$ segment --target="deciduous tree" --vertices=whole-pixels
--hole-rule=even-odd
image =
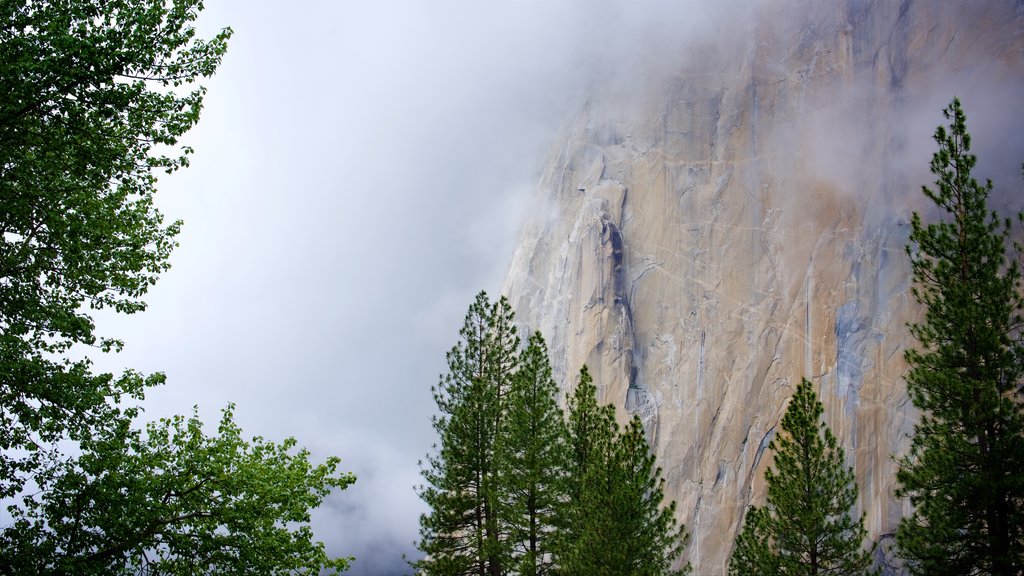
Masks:
[[[322,543],[315,541],[309,524],[311,512],[333,488],[343,489],[356,479],[350,474],[336,474],[338,458],[314,465],[307,450],[297,449],[294,438],[279,444],[257,438],[246,441],[233,419],[233,407],[226,408],[215,435],[206,435],[197,412],[187,419],[179,416],[150,423],[143,433],[123,421],[83,443],[84,454],[39,478],[38,494],[24,499],[24,505],[14,509],[14,523],[6,535],[4,573],[98,575],[131,573],[154,574],[318,574],[345,570],[350,559],[328,557]]]
[[[120,377],[92,374],[89,360],[69,361],[61,355],[76,343],[108,350],[122,346],[118,340],[96,336],[91,311],[107,307],[127,314],[144,309],[143,296],[164,270],[181,222],[166,222],[153,203],[158,172],[171,172],[188,164],[189,148],[175,150],[177,139],[197,122],[205,90],[193,83],[214,73],[224,53],[231,31],[226,29],[207,41],[197,39],[192,24],[203,4],[198,0],[51,0],[43,1],[13,0],[0,5],[0,405],[3,417],[0,421],[0,496],[11,497],[52,453],[47,449],[65,436],[80,439],[102,424],[119,418],[118,399],[141,396],[145,387],[163,382],[162,375],[144,377],[130,372]]]
[[[909,327],[919,346],[904,353],[910,368],[906,381],[911,399],[922,415],[915,427],[910,454],[900,460],[898,494],[909,497],[915,512],[900,524],[896,541],[912,572],[922,574],[1019,574],[1024,572],[1024,434],[1024,405],[1021,398],[1021,380],[1024,373],[1024,345],[1021,338],[1022,285],[1018,264],[1006,255],[1012,223],[999,217],[986,205],[992,182],[982,185],[971,175],[976,163],[961,103],[955,99],[944,111],[950,126],[937,128],[934,137],[939,146],[930,163],[937,180],[934,188],[923,187],[924,194],[939,208],[939,220],[927,224],[915,213],[907,252],[912,261],[915,297],[925,308],[924,320]]]
[[[24,574],[121,574],[139,572],[168,574],[317,572],[345,567],[345,559],[330,559],[308,530],[308,514],[331,488],[344,488],[353,477],[335,474],[336,460],[313,466],[306,451],[294,451],[294,442],[243,441],[228,409],[216,435],[204,436],[197,418],[156,422],[144,434],[133,426],[145,388],[164,382],[163,374],[94,374],[89,354],[120,349],[122,342],[96,334],[92,313],[100,308],[128,314],[145,309],[144,294],[166,268],[181,222],[166,222],[153,203],[158,176],[188,165],[189,148],[176,148],[179,138],[197,122],[206,90],[197,82],[212,75],[222,60],[231,31],[227,28],[208,40],[197,39],[193,24],[202,8],[202,0],[14,0],[0,3],[0,498],[4,498],[11,524],[0,528],[0,572]],[[71,360],[68,351],[77,344],[86,359]]]

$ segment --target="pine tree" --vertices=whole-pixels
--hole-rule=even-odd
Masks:
[[[852,468],[844,466],[844,457],[833,434],[821,420],[823,408],[808,380],[802,379],[781,423],[783,433],[768,445],[775,453],[773,466],[765,474],[768,487],[767,505],[763,508],[751,507],[747,512],[744,528],[737,541],[729,566],[730,575],[850,575],[867,573],[871,563],[870,554],[861,547],[866,534],[862,519],[854,521],[851,513],[856,504],[857,492]]]
[[[664,481],[652,455],[640,419],[634,418],[622,434],[614,419],[614,411],[610,405],[599,406],[596,399],[596,389],[585,366],[581,373],[580,382],[569,403],[570,470],[565,523],[556,547],[560,575],[587,576],[649,576],[680,573],[671,571],[671,566],[679,556],[686,541],[685,528],[676,522],[674,503],[662,508]]]
[[[460,334],[461,340],[447,355],[449,371],[434,390],[434,397],[441,414],[432,420],[441,442],[437,454],[428,456],[422,473],[427,484],[420,489],[420,495],[431,510],[421,517],[421,539],[419,547],[427,556],[414,565],[423,573],[433,575],[459,575],[498,576],[505,574],[509,553],[506,539],[501,536],[498,512],[501,495],[497,480],[496,441],[501,433],[504,406],[512,375],[517,370],[519,341],[514,328],[511,308],[505,297],[491,304],[485,292],[480,292],[470,307]]]
[[[579,382],[568,402],[568,474],[564,484],[566,497],[565,504],[558,517],[558,535],[555,541],[555,558],[560,576],[597,576],[600,549],[602,545],[599,535],[601,525],[607,522],[607,514],[600,497],[609,468],[609,458],[617,430],[612,406],[598,404],[596,388],[586,366],[581,369]]]
[[[510,538],[513,566],[518,574],[525,576],[540,576],[552,573],[551,542],[554,536],[555,515],[562,501],[560,488],[565,476],[566,466],[565,424],[556,397],[558,389],[553,379],[546,344],[538,331],[531,337],[522,355],[520,368],[513,377],[509,391],[503,433],[499,440],[498,477],[504,499],[501,511],[503,530]]]
[[[685,528],[675,518],[675,501],[663,506],[665,481],[647,442],[645,430],[639,417],[634,416],[616,442],[611,469],[616,475],[610,505],[619,536],[611,539],[618,547],[620,568],[616,573],[648,576],[679,575],[689,572],[689,565],[681,571],[672,571],[672,565],[680,556],[688,538]]]
[[[1022,298],[1019,266],[1005,256],[1011,226],[986,207],[991,181],[982,186],[971,174],[977,159],[970,151],[971,140],[960,101],[955,99],[944,111],[950,128],[938,127],[934,136],[939,148],[930,164],[937,178],[935,190],[924,186],[924,194],[941,209],[942,219],[926,226],[915,212],[907,252],[912,261],[915,299],[926,307],[923,323],[910,325],[911,334],[919,341],[919,348],[904,353],[910,369],[906,379],[911,400],[921,412],[908,456],[900,460],[898,495],[908,496],[916,511],[902,522],[897,533],[897,545],[915,574],[1021,574],[1024,570],[1024,424],[1021,394],[1024,353],[1020,334]]]
[[[734,550],[729,562],[729,576],[770,576],[778,573],[776,558],[770,540],[769,525],[771,521],[771,517],[767,508],[751,506],[747,509],[743,528],[736,540]]]

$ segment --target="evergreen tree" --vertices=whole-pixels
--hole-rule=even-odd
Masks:
[[[621,435],[611,405],[598,406],[595,388],[586,366],[581,372],[580,383],[569,402],[570,475],[567,483],[569,496],[564,517],[565,524],[556,545],[559,574],[587,576],[639,576],[672,574],[671,565],[679,556],[686,539],[685,529],[674,520],[675,506],[662,507],[664,481],[651,453],[640,421],[635,417]]]
[[[851,514],[858,497],[852,468],[844,466],[844,457],[833,434],[821,420],[823,408],[808,380],[802,379],[781,422],[782,434],[768,445],[775,453],[773,466],[765,474],[768,487],[767,505],[763,508],[752,507],[748,510],[743,531],[738,538],[729,566],[730,575],[850,575],[867,573],[871,563],[870,554],[861,547],[866,534],[862,519],[854,521]]]
[[[612,406],[597,404],[597,392],[588,368],[584,366],[581,370],[579,383],[568,401],[568,473],[564,485],[566,497],[565,505],[558,516],[558,535],[555,541],[555,558],[560,576],[571,576],[597,574],[593,570],[598,561],[597,553],[602,543],[597,539],[598,527],[607,516],[600,500],[602,474],[608,473],[610,454],[617,429]]]
[[[616,561],[621,567],[615,573],[648,576],[688,573],[689,565],[681,571],[672,571],[671,566],[681,554],[688,537],[684,528],[675,518],[676,502],[663,506],[665,480],[646,439],[646,434],[640,418],[635,415],[618,439],[615,447],[611,469],[617,476],[610,492],[613,496],[609,504],[613,512],[614,525],[620,535],[611,539],[618,547]]]
[[[485,292],[480,292],[470,307],[460,334],[461,340],[447,355],[449,371],[434,390],[434,397],[441,414],[432,420],[441,442],[437,455],[429,455],[423,473],[426,484],[419,493],[431,510],[421,517],[421,540],[418,546],[427,556],[415,565],[423,573],[433,575],[459,575],[498,576],[506,573],[509,554],[507,539],[500,532],[499,505],[503,498],[497,479],[496,442],[501,432],[505,399],[513,373],[517,370],[519,341],[513,325],[513,314],[506,298],[491,304]]]
[[[971,174],[977,159],[970,151],[971,141],[961,103],[955,99],[944,111],[950,128],[938,127],[934,136],[939,148],[931,160],[931,171],[937,176],[936,189],[923,187],[924,194],[941,209],[942,219],[926,226],[915,212],[907,251],[913,265],[915,299],[926,307],[923,323],[910,325],[911,334],[919,341],[919,348],[904,353],[910,369],[906,379],[911,400],[921,412],[908,456],[900,460],[898,495],[908,496],[916,511],[902,522],[897,533],[897,545],[915,574],[1021,574],[1024,570],[1024,430],[1024,414],[1020,396],[1024,354],[1020,334],[1022,300],[1020,271],[1016,263],[1005,257],[1011,226],[986,207],[991,181],[982,186]]]
[[[756,507],[752,506],[747,509],[743,529],[736,539],[734,550],[729,562],[729,575],[734,576],[770,576],[778,573],[776,557],[770,542],[769,529],[771,517],[766,507]]]
[[[550,574],[552,570],[551,546],[556,513],[562,501],[560,487],[565,475],[566,463],[565,424],[556,397],[558,389],[552,377],[547,347],[538,331],[530,339],[521,359],[521,366],[513,377],[509,391],[504,429],[499,441],[498,471],[501,489],[504,499],[502,510],[503,530],[509,536],[515,572],[524,576],[538,576]]]

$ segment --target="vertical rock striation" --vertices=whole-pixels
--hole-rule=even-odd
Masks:
[[[980,102],[1020,102],[1024,93],[1024,7],[1013,1],[971,3],[789,0],[759,7],[731,37],[693,46],[671,73],[628,86],[601,86],[562,133],[545,168],[535,204],[511,264],[505,288],[523,325],[542,331],[550,342],[556,377],[570,386],[583,363],[590,367],[604,401],[617,405],[621,418],[640,413],[667,479],[667,488],[692,536],[688,552],[697,574],[723,574],[746,505],[764,500],[763,470],[771,460],[766,448],[802,375],[817,383],[829,422],[855,467],[869,533],[884,544],[907,507],[892,496],[896,469],[891,455],[905,451],[915,416],[904,389],[902,350],[912,344],[904,325],[915,313],[904,249],[910,211],[917,207],[932,148],[927,138],[941,119],[937,112],[957,92],[971,114],[971,94]],[[1013,153],[1018,167],[1024,149]]]

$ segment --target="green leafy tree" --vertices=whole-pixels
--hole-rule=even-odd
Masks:
[[[774,453],[774,463],[765,473],[768,489],[767,504],[764,508],[752,507],[747,511],[745,523],[730,560],[729,571],[731,575],[854,575],[870,573],[871,556],[862,546],[866,535],[862,518],[855,521],[852,516],[858,495],[852,468],[845,466],[844,457],[835,437],[821,419],[823,408],[808,380],[802,379],[781,422],[782,433],[768,445]]]
[[[243,442],[227,411],[216,436],[203,436],[197,418],[156,422],[143,433],[131,427],[146,388],[164,382],[163,374],[93,374],[91,360],[68,360],[70,348],[108,352],[122,348],[121,341],[96,334],[92,313],[102,308],[130,314],[145,309],[143,297],[167,266],[181,222],[166,222],[154,204],[157,176],[187,166],[190,148],[177,148],[178,139],[197,122],[206,90],[197,83],[213,74],[222,60],[231,31],[227,28],[208,40],[197,39],[193,24],[203,6],[200,0],[13,0],[0,3],[0,494],[11,522],[0,530],[0,571],[21,574],[164,574],[316,572],[345,567],[345,559],[329,559],[308,530],[308,513],[330,489],[346,487],[352,476],[335,474],[336,459],[313,467],[306,452],[294,450],[294,443]]]
[[[499,441],[498,457],[499,483],[503,495],[502,524],[511,544],[512,568],[522,576],[539,576],[552,573],[551,543],[555,535],[554,530],[556,515],[563,501],[561,488],[566,471],[565,425],[562,412],[557,403],[557,386],[553,379],[546,344],[538,331],[532,335],[522,356],[519,369],[513,376],[507,398],[505,422]]]
[[[649,576],[687,573],[689,568],[676,572],[670,568],[679,557],[687,539],[685,528],[675,520],[675,503],[663,506],[664,481],[652,455],[640,420],[635,417],[621,434],[611,406],[597,404],[596,389],[585,366],[581,372],[579,384],[570,400],[568,417],[570,460],[566,507],[562,516],[562,530],[555,547],[559,574],[587,576]]]
[[[58,474],[43,476],[38,497],[25,497],[24,506],[15,510],[15,520],[5,552],[6,570],[19,574],[121,574],[128,573],[171,574],[317,574],[347,569],[349,559],[328,557],[322,543],[313,541],[309,514],[333,488],[344,488],[356,480],[351,474],[337,474],[337,457],[315,466],[306,450],[297,450],[294,438],[278,444],[258,438],[247,442],[233,420],[233,406],[224,411],[216,436],[205,435],[197,412],[189,420],[179,416],[149,424],[144,435],[124,422],[83,444],[84,456],[62,466]]]
[[[181,222],[166,223],[153,203],[157,171],[171,172],[187,164],[189,149],[173,150],[178,138],[197,122],[205,89],[191,84],[214,73],[225,51],[230,30],[224,30],[208,41],[196,39],[192,24],[203,4],[197,0],[57,0],[43,1],[13,0],[0,5],[0,407],[0,497],[11,497],[52,453],[46,447],[66,436],[81,439],[102,423],[119,420],[118,399],[141,396],[145,387],[163,382],[162,375],[143,377],[132,372],[119,377],[92,374],[88,359],[75,362],[59,359],[75,343],[111,350],[122,346],[117,340],[96,337],[91,310],[109,308],[128,314],[145,308],[141,298],[166,267]]]
[[[932,158],[931,169],[937,178],[935,189],[923,187],[924,194],[940,209],[940,220],[926,225],[915,212],[907,251],[913,265],[914,297],[926,307],[923,322],[909,326],[920,347],[904,353],[910,368],[906,380],[911,399],[922,415],[915,428],[909,455],[900,460],[898,495],[908,496],[916,511],[900,523],[896,541],[912,572],[920,574],[1021,574],[1024,570],[1024,430],[1024,412],[1020,398],[1024,351],[1020,335],[1022,298],[1020,268],[1005,255],[1012,226],[986,207],[992,183],[981,184],[971,175],[977,159],[970,151],[971,140],[960,101],[955,99],[944,111],[950,127],[938,127],[934,136],[939,148]]]
[[[502,532],[500,511],[503,494],[498,478],[497,441],[503,424],[506,399],[513,375],[519,368],[519,346],[510,305],[504,297],[492,304],[484,292],[480,292],[469,309],[457,344],[447,355],[449,370],[434,390],[434,397],[441,414],[432,420],[440,439],[436,453],[428,456],[422,471],[426,483],[418,493],[431,510],[422,515],[419,548],[427,556],[414,564],[420,572],[431,575],[460,575],[499,576],[507,572],[511,554],[508,539]]]

